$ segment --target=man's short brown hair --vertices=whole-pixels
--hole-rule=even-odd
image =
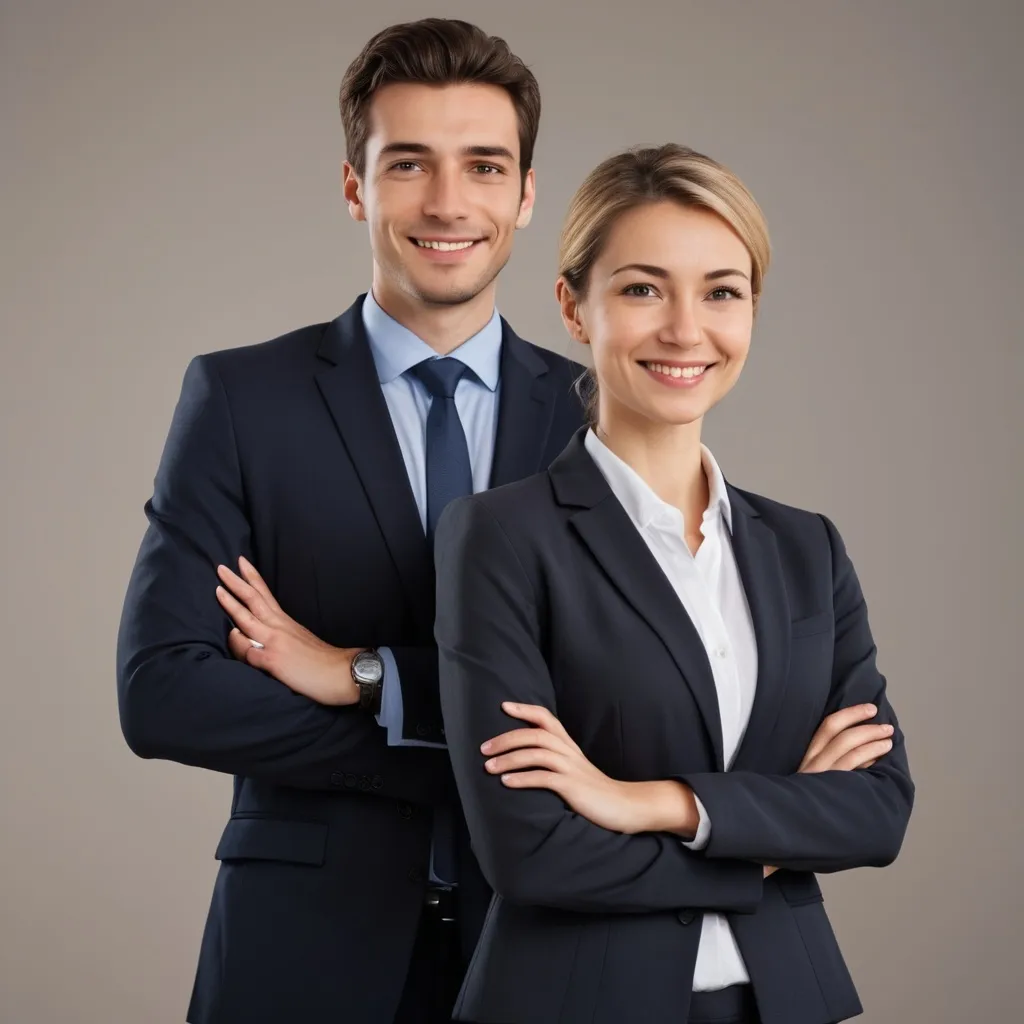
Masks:
[[[524,176],[530,168],[539,124],[541,104],[538,82],[522,60],[513,54],[503,39],[487,35],[482,29],[465,21],[439,18],[429,18],[388,27],[372,37],[346,72],[340,89],[340,112],[346,138],[347,158],[360,178],[364,175],[371,102],[374,94],[385,85],[396,83],[420,83],[432,85],[467,84],[488,84],[505,88],[515,107],[519,127],[520,169]]]

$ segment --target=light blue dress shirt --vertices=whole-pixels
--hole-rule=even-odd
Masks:
[[[368,293],[361,313],[381,388],[388,407],[423,527],[426,534],[427,497],[426,484],[426,421],[433,399],[423,384],[407,371],[424,360],[440,358],[430,346],[387,314]],[[470,368],[458,383],[454,400],[466,436],[472,471],[474,492],[485,490],[489,485],[495,445],[499,393],[502,326],[496,309],[485,327],[449,354]],[[444,744],[403,738],[404,709],[398,668],[390,648],[378,648],[385,666],[381,710],[376,720],[387,732],[389,745],[427,746],[444,749]],[[432,881],[438,880],[431,869]]]
[[[441,358],[430,346],[387,314],[368,293],[363,305],[362,316],[381,389],[391,417],[425,534],[427,509],[426,472],[426,421],[433,399],[423,384],[407,371],[424,360]],[[496,309],[485,327],[449,354],[470,368],[457,385],[455,403],[466,436],[472,471],[474,492],[485,490],[489,485],[496,436],[502,331],[499,314]],[[399,674],[390,649],[379,648],[386,667],[379,724],[387,729],[389,745],[445,746],[434,742],[402,739],[404,717]]]

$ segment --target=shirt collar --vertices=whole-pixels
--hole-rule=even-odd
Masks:
[[[634,469],[608,448],[592,429],[587,431],[584,443],[586,449],[597,465],[612,491],[638,529],[645,529],[658,519],[667,516],[681,520],[683,516],[679,510],[661,499]],[[716,460],[708,448],[701,444],[702,465],[709,484],[709,501],[705,517],[720,513],[731,533],[732,527],[731,505],[724,477]]]
[[[362,308],[362,317],[379,381],[383,385],[393,381],[424,360],[438,357],[437,353],[425,342],[385,312],[375,300],[371,292],[367,292]],[[502,328],[499,312],[495,309],[490,319],[481,330],[448,354],[464,363],[482,384],[493,392],[499,383]]]

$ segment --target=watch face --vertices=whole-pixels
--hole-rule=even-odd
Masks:
[[[381,680],[383,673],[383,665],[379,656],[368,652],[364,652],[357,656],[353,664],[353,668],[358,680],[370,683],[375,683]]]

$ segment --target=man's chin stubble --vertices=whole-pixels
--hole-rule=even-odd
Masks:
[[[493,283],[510,258],[509,253],[499,266],[481,280],[477,281],[471,286],[449,291],[423,289],[417,286],[415,282],[407,278],[410,293],[426,306],[434,308],[442,308],[453,307],[468,303],[475,299]]]

